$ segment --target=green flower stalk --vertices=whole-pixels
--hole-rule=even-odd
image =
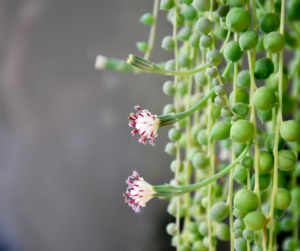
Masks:
[[[203,70],[210,66],[209,64],[206,64],[195,69],[186,71],[169,71],[161,68],[156,64],[135,55],[131,54],[130,54],[128,60],[127,58],[127,62],[128,64],[138,68],[146,72],[153,73],[161,74],[166,75],[185,75],[194,74]]]
[[[126,193],[122,195],[125,197],[125,201],[135,212],[139,212],[141,207],[145,207],[147,202],[154,197],[173,197],[194,191],[202,187],[206,186],[215,181],[229,172],[233,168],[244,158],[249,151],[252,143],[252,139],[247,145],[247,146],[238,158],[220,172],[200,182],[194,184],[182,186],[176,186],[168,184],[156,186],[153,186],[148,183],[135,171],[134,170],[133,175],[129,176],[126,182],[128,186]]]
[[[96,58],[95,64],[95,68],[98,70],[102,70],[107,69],[118,71],[135,71],[135,68],[127,64],[126,61],[118,59],[112,58],[108,58],[102,55],[98,55]]]

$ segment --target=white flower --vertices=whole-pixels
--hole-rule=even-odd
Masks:
[[[107,59],[106,57],[102,55],[98,55],[96,58],[95,64],[95,68],[99,70],[105,69],[106,68],[105,64],[106,66]]]
[[[160,121],[157,117],[157,115],[153,115],[147,110],[141,110],[139,106],[135,106],[134,108],[139,112],[135,114],[131,113],[130,117],[127,118],[131,121],[129,121],[129,126],[132,127],[136,127],[136,129],[131,132],[133,136],[137,133],[141,135],[138,142],[142,142],[144,144],[148,143],[147,142],[146,139],[149,138],[149,143],[153,146],[155,145],[154,140],[157,136],[157,131],[159,128]]]
[[[141,177],[139,177],[139,174],[135,171],[134,170],[133,175],[129,176],[125,183],[129,184],[127,189],[126,194],[123,194],[125,198],[125,203],[126,201],[131,208],[136,212],[139,212],[141,207],[145,207],[147,202],[152,198],[154,193],[157,193],[152,189],[154,188]],[[131,179],[135,179],[134,181]]]

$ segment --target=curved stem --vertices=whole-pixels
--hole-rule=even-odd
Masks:
[[[176,189],[178,189],[178,194],[183,194],[185,193],[194,191],[202,187],[206,186],[211,183],[215,181],[221,177],[229,172],[232,168],[236,166],[236,164],[244,158],[249,151],[252,143],[252,141],[250,141],[247,145],[247,146],[244,150],[235,161],[234,161],[224,169],[211,177],[210,177],[205,180],[201,182],[185,186],[177,186]],[[156,191],[158,190],[153,189]]]

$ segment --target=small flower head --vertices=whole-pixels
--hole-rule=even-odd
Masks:
[[[139,212],[141,207],[145,207],[147,202],[152,198],[154,193],[157,193],[152,189],[154,188],[141,177],[139,177],[139,174],[135,171],[134,170],[133,175],[129,176],[126,182],[128,185],[128,187],[125,195],[124,193],[125,201],[135,212]]]
[[[127,63],[138,68],[147,72],[149,72],[154,67],[152,62],[149,61],[135,55],[131,54],[130,54],[127,60]]]
[[[140,135],[139,142],[141,142],[144,144],[148,143],[146,142],[147,138],[150,138],[149,143],[153,146],[155,145],[154,140],[157,136],[157,130],[158,130],[160,126],[160,122],[159,118],[155,115],[153,115],[147,110],[141,110],[139,106],[135,106],[135,109],[139,112],[135,113],[137,114],[131,113],[130,117],[128,117],[129,121],[129,126],[131,127],[135,127],[136,129],[131,132],[133,136],[137,133],[141,134]]]
[[[96,58],[95,64],[95,68],[98,70],[101,70],[106,68],[107,57],[106,59],[106,57],[102,55],[98,55]]]

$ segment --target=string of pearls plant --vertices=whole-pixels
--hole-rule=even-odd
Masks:
[[[299,97],[300,92],[300,0],[154,0],[153,13],[146,13],[141,17],[140,22],[151,27],[148,42],[137,42],[137,48],[146,54],[142,57],[130,54],[127,61],[98,55],[95,65],[96,69],[109,69],[119,71],[145,72],[168,75],[170,79],[162,84],[163,92],[169,96],[174,96],[174,104],[167,104],[159,116],[135,106],[136,112],[128,117],[132,135],[139,134],[139,142],[153,145],[159,128],[163,126],[171,126],[168,134],[170,141],[165,148],[165,153],[176,156],[170,165],[174,178],[169,184],[153,186],[148,183],[135,171],[126,181],[128,188],[124,194],[125,200],[132,209],[138,213],[152,197],[165,197],[169,199],[168,213],[175,217],[175,221],[168,224],[165,230],[172,236],[171,245],[182,251],[215,251],[219,241],[230,241],[230,251],[269,250],[300,251],[299,233],[300,197],[300,188],[297,183],[300,176],[300,164],[298,160],[300,149]],[[158,64],[149,61],[154,44],[159,9],[167,12],[167,20],[173,24],[172,35],[165,36],[161,43],[162,49],[174,51],[174,59]],[[216,151],[218,144],[221,151]],[[220,244],[218,250],[223,250]]]

